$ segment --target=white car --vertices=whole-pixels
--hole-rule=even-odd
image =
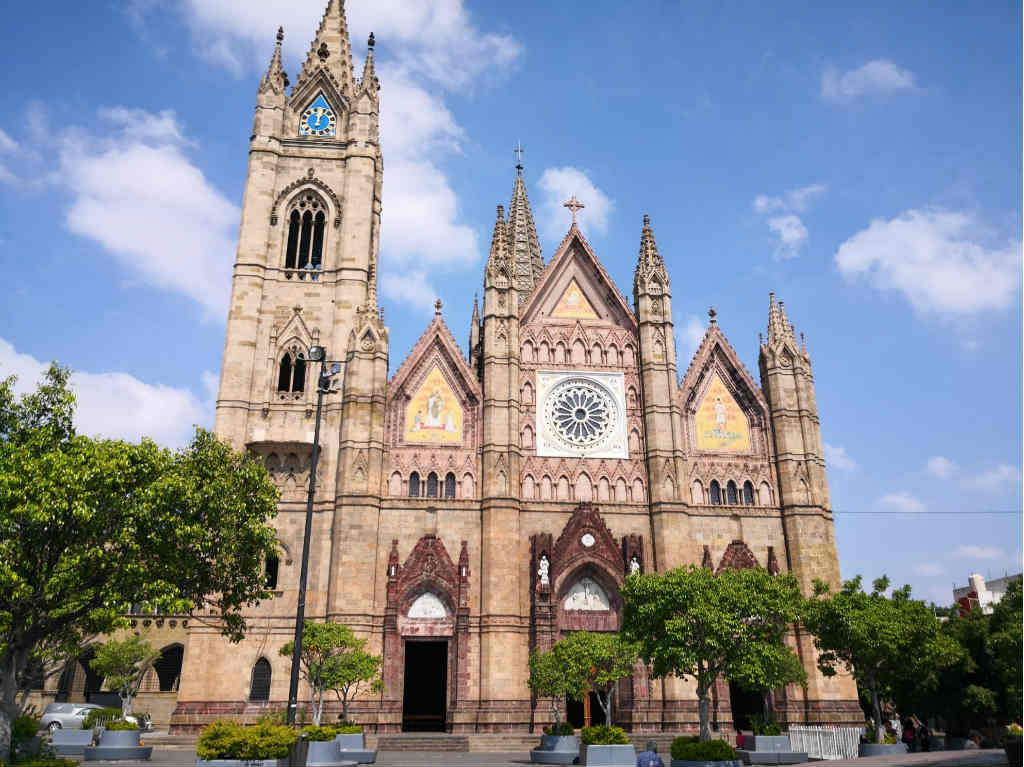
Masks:
[[[51,733],[59,729],[81,729],[84,720],[90,711],[102,708],[102,706],[86,703],[67,703],[53,702],[47,706],[41,718],[40,727],[46,729]]]

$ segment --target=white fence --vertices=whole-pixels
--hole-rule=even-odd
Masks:
[[[809,726],[791,725],[788,729],[792,750],[796,752],[806,752],[811,759],[834,760],[856,758],[861,735],[866,731],[862,728]]]

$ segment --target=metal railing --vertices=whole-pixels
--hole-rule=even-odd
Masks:
[[[865,732],[865,728],[791,725],[788,730],[792,750],[796,752],[806,752],[811,759],[835,760],[857,758],[860,739]]]

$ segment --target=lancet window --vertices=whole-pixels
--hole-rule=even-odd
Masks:
[[[727,484],[727,502],[731,505],[736,505],[738,502],[738,498],[737,487],[734,481],[729,480]]]
[[[278,381],[277,390],[281,393],[300,393],[304,391],[306,372],[306,361],[303,352],[299,351],[297,347],[292,347],[283,354],[278,369]]]
[[[754,489],[752,483],[748,480],[744,482],[743,489],[743,501],[745,505],[754,505]]]
[[[438,475],[434,472],[429,472],[426,483],[426,497],[438,497]]]
[[[326,206],[319,197],[311,192],[306,192],[298,199],[290,213],[285,258],[285,269],[290,270],[299,270],[298,275],[301,279],[308,275],[311,280],[318,280],[318,273],[322,268],[326,218]],[[291,277],[292,273],[287,271],[286,276]]]
[[[454,473],[450,472],[445,476],[444,487],[444,498],[455,498],[456,492],[456,479]]]
[[[717,480],[712,480],[710,484],[710,497],[711,503],[716,505],[721,504],[722,496],[720,486]]]
[[[269,700],[271,676],[271,665],[266,659],[261,657],[255,663],[252,671],[249,701],[265,701]]]
[[[419,497],[420,493],[420,475],[415,471],[410,474],[408,487],[409,491],[409,497]]]

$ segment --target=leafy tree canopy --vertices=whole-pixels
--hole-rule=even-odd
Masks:
[[[566,684],[565,691],[571,697],[582,700],[591,689],[597,694],[599,702],[604,712],[606,723],[611,724],[611,714],[617,682],[633,673],[633,665],[637,659],[637,646],[618,634],[586,632],[573,632],[552,647],[553,662],[562,670]]]
[[[133,635],[123,640],[110,640],[98,646],[90,663],[91,668],[104,679],[107,687],[118,693],[122,700],[122,716],[131,715],[131,700],[137,695],[145,673],[160,654],[148,641],[137,635]]]
[[[958,644],[942,632],[940,622],[925,603],[912,599],[909,584],[886,595],[890,580],[885,577],[875,579],[871,593],[863,591],[861,576],[844,583],[840,591],[833,594],[825,583],[816,581],[814,595],[806,602],[804,624],[815,637],[815,643],[820,651],[818,665],[825,675],[834,675],[842,667],[849,668],[856,680],[870,692],[876,736],[880,739],[884,733],[878,693],[906,679],[922,680],[956,662],[963,652]]]
[[[743,678],[745,684],[758,690],[776,683],[778,671],[786,667],[784,637],[790,625],[799,619],[802,599],[796,579],[790,574],[773,575],[762,569],[726,570],[717,575],[705,568],[688,566],[659,573],[636,574],[628,577],[624,590],[624,634],[639,644],[641,657],[653,665],[654,676],[662,677],[671,674],[695,679],[699,703],[701,740],[710,740],[710,691],[718,676]]]
[[[548,697],[551,701],[552,712],[554,716],[556,733],[561,722],[562,704],[569,693],[573,690],[574,686],[567,673],[567,669],[562,665],[553,651],[541,652],[531,652],[529,663],[530,675],[528,681],[531,690],[536,697]]]
[[[226,635],[237,641],[244,632],[241,609],[266,595],[261,572],[264,558],[276,550],[275,532],[266,522],[276,514],[277,492],[261,463],[218,441],[212,434],[198,428],[191,445],[173,452],[144,439],[137,444],[77,435],[73,423],[75,399],[68,385],[70,370],[53,364],[33,394],[15,396],[13,377],[0,381],[0,759],[6,755],[18,684],[32,658],[72,656],[86,636],[108,632],[117,626],[130,603],[143,602],[162,612],[188,613],[217,621]]]

